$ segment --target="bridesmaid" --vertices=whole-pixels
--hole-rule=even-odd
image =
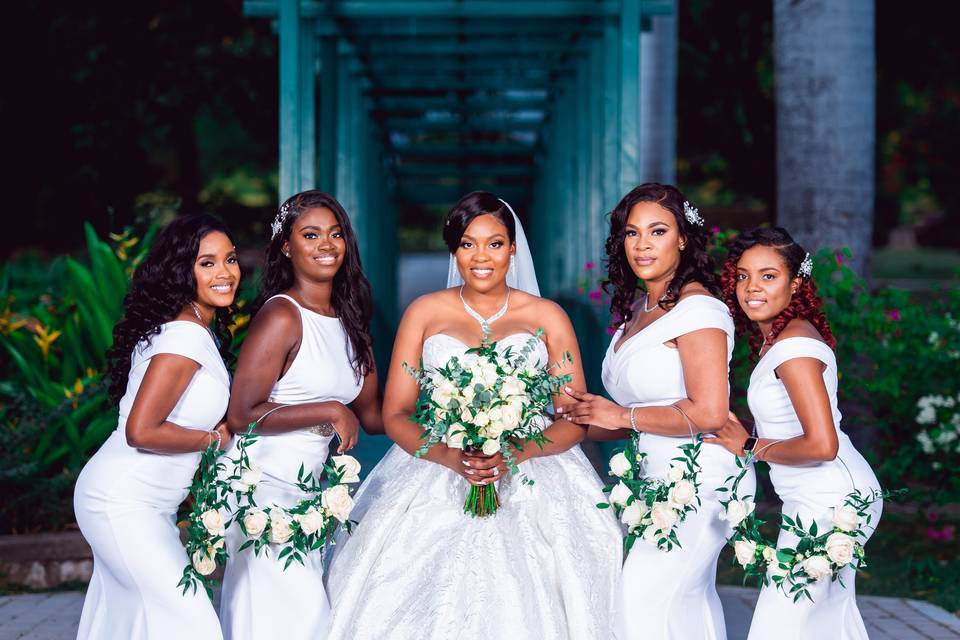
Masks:
[[[638,449],[646,453],[646,474],[665,478],[672,460],[682,455],[679,446],[689,443],[696,432],[708,434],[722,427],[728,413],[728,369],[733,347],[734,324],[726,307],[717,297],[720,292],[712,260],[706,250],[707,237],[701,217],[676,187],[649,182],[635,188],[622,199],[611,214],[610,234],[607,240],[608,278],[614,289],[611,311],[623,321],[609,345],[602,367],[603,384],[614,403],[598,395],[568,391],[579,403],[559,410],[574,422],[590,426],[590,437],[601,440],[625,438],[638,431]],[[652,543],[637,542],[626,558],[618,591],[615,637],[621,639],[723,640],[726,636],[721,604],[715,588],[716,564],[730,530],[718,517],[722,509],[714,489],[737,470],[734,457],[718,448],[702,448],[699,457],[700,507],[676,529],[681,546],[665,552]],[[752,473],[740,486],[752,492]],[[637,289],[638,279],[644,283],[643,292]]]
[[[383,434],[379,392],[369,327],[373,306],[371,288],[363,273],[356,237],[341,203],[323,192],[312,190],[294,195],[281,206],[274,225],[251,327],[240,354],[228,415],[230,427],[236,434],[271,410],[283,406],[257,424],[258,441],[249,449],[250,459],[263,473],[253,497],[258,505],[277,504],[288,508],[309,496],[295,487],[299,465],[319,476],[335,434],[339,440],[338,453],[344,453],[356,445],[360,423],[368,433]],[[231,554],[226,567],[221,604],[221,616],[225,638],[235,640],[280,637],[290,640],[326,638],[330,613],[319,552],[307,556],[304,566],[294,562],[285,571],[275,552],[255,555],[252,548],[236,551],[242,542],[239,528],[232,528],[229,537]]]
[[[714,441],[741,457],[747,451],[770,465],[770,478],[783,504],[783,513],[809,523],[815,520],[822,531],[831,530],[831,508],[841,505],[850,491],[880,491],[875,473],[840,428],[841,415],[837,404],[838,370],[832,347],[836,345],[811,276],[812,266],[809,256],[783,228],[758,228],[742,234],[733,244],[722,275],[725,300],[741,330],[749,331],[751,343],[761,357],[750,378],[748,400],[756,431],[751,437],[733,415]],[[855,573],[849,566],[841,571],[841,582],[824,579],[809,588],[813,602],[805,598],[795,602],[772,585],[763,589],[755,610],[749,637],[756,640],[766,638],[803,639],[836,638],[841,640],[866,639],[867,634],[855,601]],[[880,519],[882,501],[874,503],[868,528],[871,534]],[[777,547],[794,547],[797,539],[794,534],[781,531]]]
[[[231,438],[224,419],[229,397],[229,376],[209,325],[215,322],[217,337],[225,343],[230,337],[225,327],[240,276],[235,247],[224,225],[210,216],[202,214],[179,218],[166,227],[134,275],[124,303],[124,315],[113,331],[113,345],[108,354],[111,397],[120,404],[118,427],[80,473],[75,489],[74,508],[78,524],[94,553],[94,571],[85,599],[78,632],[78,639],[165,639],[175,637],[208,640],[222,637],[216,614],[204,590],[182,594],[177,585],[188,560],[175,523],[176,510],[185,498],[202,451],[215,442],[223,449]]]

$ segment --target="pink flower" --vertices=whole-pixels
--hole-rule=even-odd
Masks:
[[[934,541],[952,541],[955,536],[955,527],[952,525],[946,525],[941,528],[929,527],[926,532],[928,539]]]
[[[591,261],[587,261],[585,265],[585,270],[589,271],[594,269],[595,265],[595,263]]]
[[[842,252],[837,251],[835,254],[836,261],[838,265],[843,265],[844,261],[844,258]]]
[[[616,332],[616,328],[612,326],[608,326],[610,327],[607,327],[606,332],[608,336],[613,336]]]
[[[888,318],[893,321],[901,321],[901,316],[900,312],[898,309],[888,310],[883,313]]]
[[[601,290],[594,290],[589,293],[589,295],[590,299],[595,300],[599,300],[601,299],[603,294]]]
[[[720,227],[718,226],[714,226],[709,230],[714,234],[719,234],[721,231]]]

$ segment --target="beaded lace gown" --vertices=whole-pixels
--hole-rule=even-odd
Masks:
[[[351,536],[341,536],[328,564],[327,588],[333,611],[330,639],[391,639],[456,638],[460,640],[507,638],[513,640],[608,639],[615,588],[621,564],[621,534],[611,512],[595,508],[605,500],[600,479],[578,446],[560,454],[526,460],[519,469],[536,483],[526,486],[511,474],[497,482],[502,507],[491,517],[471,518],[462,511],[469,484],[460,476],[441,465],[413,457],[395,444],[372,471],[359,490],[352,517],[360,522]],[[454,356],[462,356],[469,347],[447,334],[435,334],[423,343],[423,364],[429,368],[441,366]],[[514,347],[514,354],[533,336],[522,332],[498,341],[498,348]],[[530,357],[546,363],[548,355],[541,341]]]

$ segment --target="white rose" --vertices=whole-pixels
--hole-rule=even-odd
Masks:
[[[464,440],[466,433],[464,426],[458,423],[451,425],[451,426],[446,435],[447,439],[446,443],[448,447],[453,448],[462,449]]]
[[[460,422],[473,424],[473,416],[468,408],[464,407],[461,411],[460,416]]]
[[[495,420],[488,423],[487,425],[480,429],[480,435],[486,438],[497,440],[504,431],[504,426],[501,420]]]
[[[493,439],[489,439],[484,442],[482,446],[482,451],[484,455],[490,456],[500,452],[500,444],[499,440]]]
[[[521,409],[515,404],[507,404],[501,408],[501,419],[504,429],[512,430],[518,427],[521,419]]]
[[[621,520],[628,528],[631,532],[639,526],[647,512],[645,503],[639,500],[635,500],[628,506],[624,510],[621,515]]]
[[[827,555],[832,562],[841,567],[846,565],[851,562],[854,556],[855,546],[855,542],[853,538],[843,533],[832,533],[827,539],[825,545]]]
[[[751,498],[747,498],[742,500],[731,500],[727,505],[725,512],[720,514],[720,519],[728,521],[731,527],[736,527],[743,520],[754,511],[755,505]]]
[[[853,531],[858,529],[860,525],[860,517],[855,508],[849,505],[842,506],[833,508],[832,523],[835,527],[847,532]]]
[[[201,514],[201,520],[208,533],[212,535],[223,535],[224,531],[224,522],[218,510],[214,509],[210,509]]]
[[[651,511],[651,516],[655,528],[664,533],[668,533],[677,522],[678,518],[677,511],[665,502],[658,502],[653,504]]]
[[[614,486],[610,493],[609,497],[610,503],[622,506],[625,506],[628,499],[632,494],[629,488],[624,483],[620,482]]]
[[[832,573],[830,566],[830,561],[826,556],[818,555],[804,560],[801,565],[805,573],[816,581],[819,581],[826,577],[829,577]]]
[[[479,427],[484,427],[490,422],[490,418],[487,412],[480,411],[473,417],[472,422],[475,425]]]
[[[287,542],[293,534],[293,530],[291,526],[292,521],[280,508],[276,507],[271,509],[270,518],[270,526],[269,539],[271,543],[281,544]]]
[[[346,483],[356,483],[360,481],[359,475],[361,468],[360,462],[350,455],[331,456],[332,461],[336,467],[342,471],[341,482]]]
[[[524,382],[513,376],[507,376],[504,380],[500,393],[501,397],[506,399],[511,396],[516,396],[524,394],[526,390],[526,386]]]
[[[762,552],[762,556],[765,562],[769,564],[776,558],[776,552],[775,548],[768,546],[764,546]]]
[[[326,520],[321,512],[312,507],[305,513],[294,516],[294,518],[300,525],[302,531],[308,535],[313,534],[323,528]]]
[[[205,576],[211,574],[216,568],[216,563],[213,557],[213,550],[208,548],[207,552],[200,550],[195,551],[192,557],[192,562],[193,566],[198,573]]]
[[[252,509],[247,512],[243,519],[244,528],[249,536],[256,538],[262,534],[266,527],[268,520],[267,514],[259,509]]]
[[[655,526],[650,526],[645,529],[642,537],[646,541],[652,543],[656,542],[657,535],[657,531]]]
[[[330,512],[332,516],[342,523],[347,521],[353,506],[353,500],[349,493],[348,488],[344,485],[338,485],[324,490],[322,493],[321,502],[322,506]]]
[[[487,361],[479,363],[485,385],[492,387],[499,377],[496,370],[496,365]]]
[[[743,568],[754,562],[754,559],[757,546],[754,541],[746,540],[737,540],[734,544],[734,548],[737,561],[738,561]]]
[[[475,397],[476,393],[475,386],[474,384],[469,384],[461,390],[461,394],[465,401],[468,403],[472,402]]]
[[[676,482],[683,479],[684,473],[684,468],[678,465],[671,465],[668,472],[668,479],[672,482]]]
[[[609,462],[610,474],[617,477],[624,477],[631,469],[631,465],[628,459],[624,453],[620,452],[611,457]]]
[[[677,509],[690,504],[696,495],[696,487],[692,482],[685,480],[678,480],[668,492],[668,502]]]

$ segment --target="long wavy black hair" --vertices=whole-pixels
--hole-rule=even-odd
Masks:
[[[283,245],[290,237],[294,222],[309,209],[326,208],[332,212],[341,228],[346,246],[346,250],[341,267],[334,276],[331,299],[331,303],[346,332],[353,350],[353,368],[358,381],[374,368],[372,347],[373,338],[369,328],[373,312],[373,299],[371,286],[363,271],[357,239],[347,214],[340,203],[333,196],[318,190],[309,190],[291,196],[280,207],[282,222],[279,232],[274,235],[267,249],[265,264],[259,283],[259,291],[251,311],[256,314],[266,301],[274,295],[289,290],[294,284],[294,273],[292,263],[282,252]]]
[[[687,200],[681,191],[674,186],[655,183],[647,183],[637,186],[625,195],[610,214],[610,231],[605,246],[606,251],[607,279],[601,284],[606,292],[612,293],[611,310],[615,323],[628,324],[633,315],[632,308],[639,287],[638,279],[630,266],[623,246],[629,213],[636,204],[643,202],[655,202],[674,215],[681,235],[685,240],[685,248],[681,251],[679,265],[673,278],[668,285],[663,298],[658,304],[665,309],[671,308],[679,299],[682,287],[689,282],[697,282],[718,298],[722,295],[715,264],[707,250],[708,232],[700,225],[694,224],[685,219],[684,204]]]
[[[109,395],[114,402],[119,402],[126,390],[133,351],[137,344],[158,334],[162,325],[174,319],[197,296],[197,284],[194,274],[194,267],[202,238],[212,232],[222,232],[233,241],[230,231],[222,221],[208,214],[198,213],[177,218],[162,230],[144,260],[135,270],[125,299],[123,316],[113,329],[113,342],[107,353],[109,385]],[[216,308],[214,331],[220,342],[220,352],[228,366],[232,358],[229,351],[231,335],[227,327],[236,307]]]

